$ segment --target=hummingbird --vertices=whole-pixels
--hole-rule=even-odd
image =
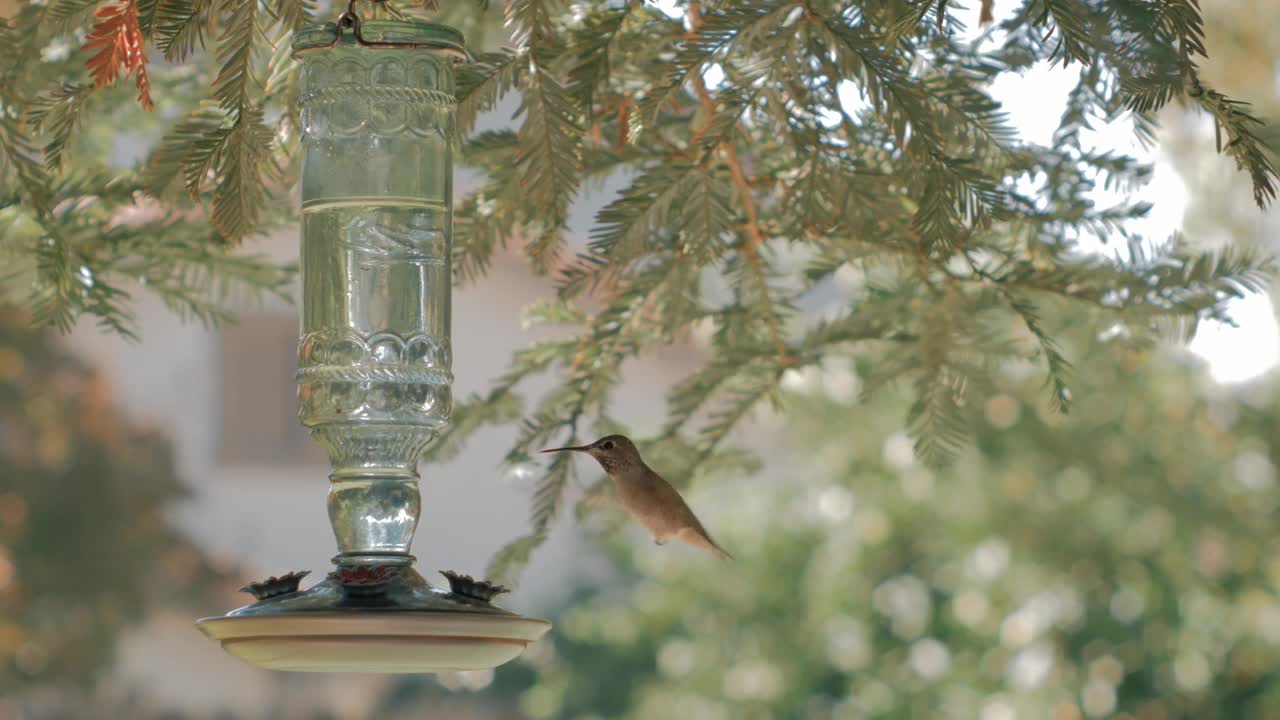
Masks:
[[[622,505],[629,515],[650,532],[656,544],[662,545],[672,538],[692,546],[711,551],[721,558],[728,560],[733,558],[714,541],[674,487],[659,474],[646,465],[633,442],[624,435],[607,435],[589,445],[545,449],[542,453],[572,451],[586,453],[594,457],[613,481]]]

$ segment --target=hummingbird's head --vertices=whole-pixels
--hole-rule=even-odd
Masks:
[[[625,436],[616,434],[606,436],[588,445],[547,449],[540,452],[552,452],[571,451],[584,452],[595,458],[607,472],[611,473],[633,466],[642,466],[643,462],[633,442]]]

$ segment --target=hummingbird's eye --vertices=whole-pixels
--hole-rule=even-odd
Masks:
[[[615,444],[612,440],[608,440],[601,444],[602,449],[611,450],[615,448]]]

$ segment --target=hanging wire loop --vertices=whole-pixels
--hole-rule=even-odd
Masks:
[[[468,51],[454,46],[440,44],[365,40],[362,31],[362,20],[356,9],[357,0],[349,0],[345,11],[338,17],[333,40],[327,44],[319,47],[332,47],[342,39],[345,31],[350,30],[357,43],[363,47],[374,48],[394,48],[427,49],[446,52],[454,55],[456,61],[469,61],[474,59]],[[382,4],[394,13],[387,0],[367,0],[370,2]]]

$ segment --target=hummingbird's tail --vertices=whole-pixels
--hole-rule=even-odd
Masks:
[[[726,561],[733,560],[732,556],[715,542],[706,532],[698,528],[686,527],[677,533],[677,538],[690,545],[711,551],[721,559]]]

